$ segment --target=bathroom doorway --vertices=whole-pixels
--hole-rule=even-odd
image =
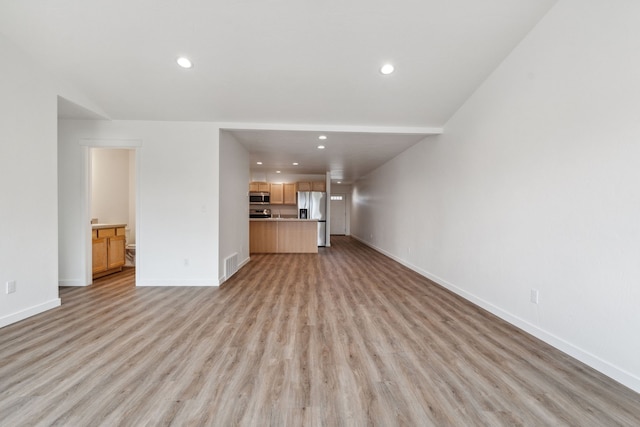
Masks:
[[[136,150],[132,148],[108,147],[90,147],[89,182],[89,211],[93,231],[98,230],[110,231],[109,225],[116,225],[115,231],[124,229],[124,268],[135,268],[136,262],[136,172]],[[100,263],[92,259],[92,272],[94,277],[103,273],[96,272],[96,268],[100,269]],[[91,258],[103,255],[98,251],[92,249],[90,254]],[[101,244],[92,232],[92,246]]]

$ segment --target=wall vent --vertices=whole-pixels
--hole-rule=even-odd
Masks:
[[[225,261],[225,280],[228,280],[231,276],[237,272],[238,268],[238,255],[237,253],[233,253],[233,254],[226,258]]]

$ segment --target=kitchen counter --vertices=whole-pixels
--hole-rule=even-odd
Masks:
[[[92,224],[92,229],[95,230],[99,229],[116,228],[125,228],[126,226],[126,224],[110,224],[103,223],[99,224]]]
[[[252,218],[250,221],[250,253],[318,253],[317,241],[318,237],[318,221],[314,219],[282,218]]]
[[[277,218],[251,218],[250,221],[265,221],[270,222],[275,221],[296,222],[317,222],[317,219],[310,219],[288,218],[284,218],[286,217],[279,218],[275,217]]]

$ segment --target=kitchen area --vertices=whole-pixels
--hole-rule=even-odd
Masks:
[[[249,215],[250,227],[249,231],[250,253],[317,253],[319,247],[327,246],[327,194],[325,181],[316,180],[280,183],[273,183],[258,181],[252,181],[249,185]]]

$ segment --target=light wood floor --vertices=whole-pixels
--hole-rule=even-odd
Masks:
[[[321,250],[320,255],[254,255],[250,263],[220,288],[172,287],[134,288],[133,270],[99,280],[89,288],[61,288],[62,307],[0,329],[0,426],[43,425],[88,426],[148,425],[207,426],[321,426],[448,426],[552,425],[591,426],[640,426],[640,396],[569,357],[522,332],[348,237],[335,237],[332,248]]]

